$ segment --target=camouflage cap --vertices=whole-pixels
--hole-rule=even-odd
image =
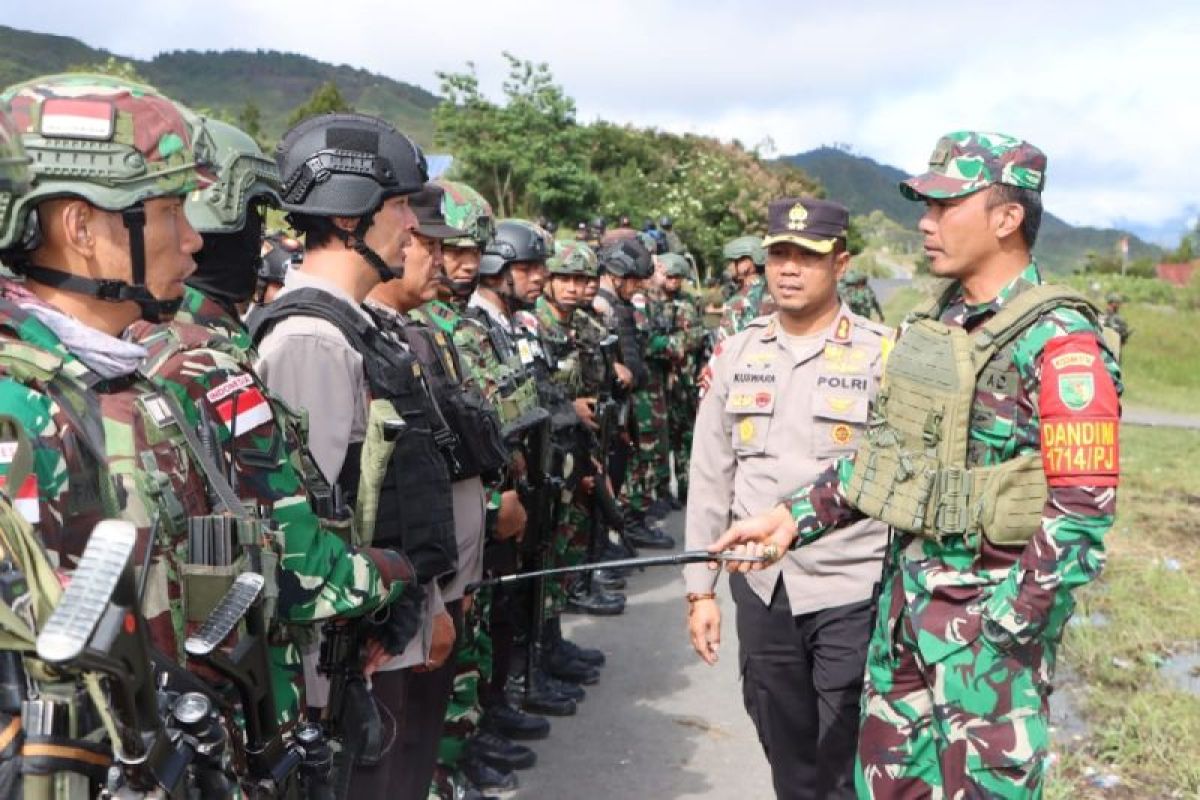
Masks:
[[[910,200],[920,201],[927,198],[948,199],[966,196],[994,184],[1003,184],[1040,192],[1044,187],[1047,158],[1043,152],[1028,142],[1004,134],[970,131],[957,131],[942,136],[930,157],[928,171],[899,183],[900,192]]]
[[[847,208],[835,202],[808,197],[778,199],[771,202],[768,209],[768,233],[763,242],[764,249],[779,242],[789,242],[812,252],[824,255],[832,252],[837,240],[846,236],[849,223],[849,213]]]
[[[447,224],[442,212],[445,191],[441,186],[431,182],[426,184],[420,191],[410,196],[409,203],[418,221],[417,233],[433,239],[445,240],[462,239],[465,235],[465,231]]]
[[[553,256],[546,260],[547,269],[551,275],[584,275],[588,277],[596,277],[598,273],[598,259],[592,248],[582,241],[555,241]]]
[[[444,240],[442,244],[457,247],[476,247],[482,249],[491,238],[495,230],[495,218],[491,207],[484,197],[466,183],[439,178],[432,182],[443,189],[441,211],[446,223],[451,226],[465,232],[465,236]]]
[[[663,268],[663,274],[668,277],[673,277],[688,278],[691,274],[690,264],[684,256],[676,253],[665,253],[657,256],[657,260]]]
[[[0,109],[0,237],[6,232],[13,230],[15,226],[9,223],[17,198],[27,192],[30,186],[29,158],[22,147],[20,133],[7,115]],[[0,241],[0,249],[7,247],[12,243],[5,239]]]
[[[198,161],[213,165],[216,179],[208,186],[191,192],[185,208],[189,221],[199,233],[239,232],[245,224],[247,205],[256,198],[265,200],[275,207],[280,205],[281,181],[278,168],[274,160],[263,153],[257,142],[247,133],[227,122],[200,116],[188,108],[176,104],[190,126]]]
[[[118,211],[150,198],[184,194],[209,182],[209,176],[201,172],[194,151],[189,127],[174,103],[149,86],[102,75],[74,73],[42,77],[9,87],[0,96],[8,104],[27,151],[34,158],[35,193],[39,197],[79,195],[104,208]]]

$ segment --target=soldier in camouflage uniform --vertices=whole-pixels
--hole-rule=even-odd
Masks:
[[[884,318],[883,311],[874,292],[870,287],[866,275],[850,269],[847,273],[839,287],[839,293],[844,301],[854,313],[871,320],[873,314],[877,314],[881,322]]]
[[[1105,562],[1103,539],[1113,522],[1118,479],[1119,367],[1102,338],[1097,309],[1079,294],[1045,284],[1029,255],[1040,219],[1046,155],[1028,143],[1002,134],[957,131],[940,139],[925,173],[901,183],[903,195],[928,205],[920,225],[934,274],[949,279],[934,301],[910,315],[890,356],[867,438],[853,459],[845,459],[769,514],[738,522],[714,548],[750,540],[749,551],[775,556],[794,541],[800,546],[865,513],[893,526],[875,629],[869,647],[859,746],[859,797],[1039,797],[1042,791],[1049,744],[1047,708],[1061,635],[1074,606],[1073,592],[1098,577]]]
[[[513,744],[508,737],[539,738],[549,732],[549,724],[544,718],[525,714],[493,696],[488,714],[489,730],[481,730],[480,723],[485,713],[481,700],[480,684],[492,681],[492,642],[489,630],[492,590],[484,589],[474,595],[465,595],[463,627],[454,656],[455,674],[430,797],[453,798],[457,791],[476,791],[466,769],[469,765],[475,778],[481,777],[472,760],[482,760],[507,769],[530,767],[534,760],[532,751]],[[485,327],[477,320],[465,314],[467,303],[477,284],[480,254],[495,227],[490,205],[467,184],[440,179],[434,183],[442,189],[441,210],[446,223],[466,234],[442,240],[443,270],[436,298],[411,312],[412,316],[451,337],[465,372],[464,378],[491,402],[504,423],[512,423],[525,409],[514,386],[521,380],[498,356]],[[488,482],[486,534],[489,548],[522,533],[526,514],[515,489],[500,479]],[[485,568],[494,572],[495,564],[485,558]]]
[[[601,283],[595,304],[608,330],[618,336],[620,360],[629,372],[630,408],[627,433],[631,445],[627,464],[618,459],[613,474],[625,516],[625,538],[636,546],[671,549],[675,542],[657,526],[647,523],[647,515],[653,494],[652,464],[643,453],[649,453],[651,458],[657,446],[657,434],[651,428],[654,398],[651,371],[646,355],[650,326],[644,312],[644,301],[640,309],[634,299],[640,296],[644,282],[654,273],[651,256],[636,239],[625,239],[600,251]]]
[[[1122,348],[1132,336],[1133,331],[1120,314],[1120,309],[1124,299],[1120,294],[1113,292],[1105,296],[1106,308],[1100,319],[1102,325],[1114,331],[1119,338]]]
[[[583,298],[583,290],[589,278],[598,275],[595,254],[585,243],[557,244],[555,252],[547,261],[548,282],[534,309],[549,361],[557,367],[552,376],[571,400],[584,428],[579,431],[580,445],[576,448],[575,458],[578,463],[594,458],[593,433],[597,428],[595,417],[595,395],[584,395],[583,362],[585,356],[577,342],[572,320]],[[590,529],[590,495],[594,488],[594,475],[589,467],[581,481],[582,489],[564,489],[558,515],[553,566],[578,565],[587,558]],[[583,579],[566,580],[566,609],[595,615],[616,615],[624,610],[624,596],[603,592],[598,587],[589,592]],[[594,682],[594,667],[552,654],[547,662],[550,674],[568,679],[575,675],[586,682]],[[587,667],[585,672],[573,672],[574,667]]]
[[[754,318],[773,313],[775,308],[763,274],[767,257],[758,236],[744,236],[726,243],[723,249],[723,256],[733,271],[734,277],[739,283],[739,289],[726,302],[718,328],[718,341],[739,332]]]
[[[279,172],[273,160],[264,155],[254,139],[234,126],[219,120],[199,117],[182,106],[181,111],[189,122],[200,158],[216,170],[218,179],[211,185],[190,196],[185,208],[190,223],[203,236],[203,246],[196,256],[196,270],[188,279],[176,321],[200,325],[228,339],[243,352],[246,365],[252,364],[255,357],[248,332],[240,317],[257,289],[266,207],[279,207]]]
[[[10,205],[2,236],[9,262],[26,277],[25,283],[3,282],[7,398],[0,407],[27,427],[38,453],[31,516],[60,569],[72,568],[94,523],[102,517],[121,517],[138,525],[142,551],[152,555],[144,611],[157,647],[183,662],[182,641],[191,626],[203,619],[223,590],[200,582],[188,541],[190,519],[214,514],[202,455],[192,448],[183,431],[201,422],[223,444],[240,420],[246,423],[236,435],[243,453],[264,450],[276,455],[273,463],[238,461],[239,484],[271,515],[274,530],[262,540],[259,557],[279,619],[300,622],[369,610],[399,592],[411,570],[402,557],[370,552],[349,553],[339,539],[321,531],[261,403],[243,403],[231,418],[221,416],[222,402],[207,395],[217,381],[236,380],[240,388],[251,388],[253,380],[221,353],[200,353],[191,361],[195,372],[180,382],[163,380],[144,362],[152,350],[124,329],[139,318],[159,322],[173,315],[200,239],[183,216],[183,197],[199,179],[188,127],[170,102],[148,87],[87,74],[43,78],[7,90],[30,149],[40,154],[37,188]],[[282,723],[297,720],[302,695],[295,689],[298,662],[295,648],[284,634],[274,638],[275,701]],[[114,155],[112,164],[82,177],[69,164],[74,151],[94,152],[99,141]],[[18,238],[33,211],[38,215],[41,239]],[[185,328],[183,334],[207,339],[203,329]],[[94,119],[85,131],[77,121],[81,117]],[[244,567],[240,555],[228,580]],[[31,373],[23,364],[41,364]]]
[[[663,294],[672,342],[669,348],[674,357],[668,375],[667,394],[669,439],[680,503],[686,503],[688,492],[689,457],[691,449],[692,432],[698,401],[698,387],[696,381],[698,370],[697,360],[705,334],[698,306],[682,289],[682,283],[689,273],[689,265],[683,257],[669,252],[658,259],[664,266]]]

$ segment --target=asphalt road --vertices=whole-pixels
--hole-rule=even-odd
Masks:
[[[569,798],[655,798],[708,798],[714,800],[756,800],[773,797],[768,768],[752,725],[743,708],[737,672],[737,647],[733,624],[733,604],[723,577],[718,592],[725,615],[722,650],[718,665],[709,669],[692,651],[685,629],[686,606],[679,568],[654,568],[630,577],[626,614],[613,618],[565,616],[566,635],[581,644],[601,648],[609,659],[598,684],[587,688],[588,695],[575,717],[554,720],[550,738],[534,743],[540,761],[534,769],[519,773],[522,786],[518,797],[557,800]],[[666,529],[681,543],[683,514],[675,513],[666,522]]]

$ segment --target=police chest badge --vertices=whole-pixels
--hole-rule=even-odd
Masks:
[[[1081,411],[1090,405],[1095,396],[1095,387],[1094,376],[1090,373],[1063,373],[1058,376],[1059,396],[1064,404],[1073,411]]]

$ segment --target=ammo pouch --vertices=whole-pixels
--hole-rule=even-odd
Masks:
[[[276,321],[292,315],[315,316],[335,325],[355,351],[362,355],[364,372],[372,398],[368,420],[368,440],[350,446],[337,481],[345,498],[353,504],[363,529],[355,534],[360,541],[402,549],[416,568],[419,583],[453,571],[458,563],[449,472],[434,435],[434,412],[422,381],[420,365],[412,354],[355,309],[318,288],[288,292],[267,307],[255,321],[251,332],[257,344]],[[372,504],[359,512],[359,504],[365,501]],[[373,531],[367,527],[374,517]]]
[[[889,358],[867,431],[856,455],[853,475],[846,489],[847,498],[861,511],[899,530],[934,540],[953,535],[976,537],[982,534],[997,545],[1023,545],[1038,529],[1049,492],[1039,452],[1027,453],[998,464],[982,464],[968,433],[973,425],[987,426],[989,409],[975,407],[975,394],[1003,387],[1006,395],[1019,389],[1006,374],[1012,367],[1012,349],[1018,337],[1048,311],[1064,306],[1074,308],[1095,320],[1095,310],[1085,298],[1060,286],[1034,286],[1011,298],[997,314],[972,333],[936,320],[933,313],[944,306],[946,295],[928,309],[914,313]]]
[[[494,475],[506,464],[507,456],[500,434],[500,423],[491,405],[476,391],[463,383],[463,371],[451,344],[442,333],[417,322],[410,322],[394,328],[403,335],[425,369],[424,373],[442,420],[453,436],[449,449],[448,465],[453,481],[483,475]]]
[[[228,515],[207,515],[188,518],[188,560],[181,565],[182,597],[186,622],[199,624],[206,620],[241,573],[250,571],[260,573],[265,579],[262,596],[266,618],[273,621],[279,593],[277,578],[281,545],[275,538],[275,533],[256,518],[241,519]]]

